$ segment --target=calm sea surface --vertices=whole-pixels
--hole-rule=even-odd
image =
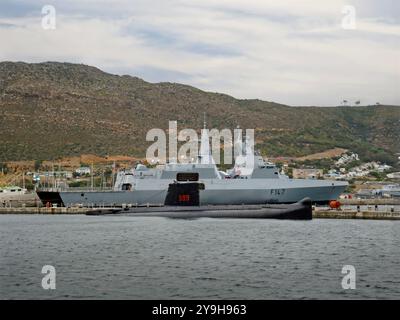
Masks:
[[[2,215],[0,219],[0,299],[72,299],[76,298],[117,299],[236,299],[240,298],[255,299],[319,299],[400,298],[400,221],[323,220],[303,221],[213,219],[181,220],[162,218],[149,218],[94,216]],[[56,270],[56,290],[45,290],[41,288],[42,277],[41,270],[44,265],[53,265]],[[341,284],[343,275],[341,271],[344,265],[353,265],[356,270],[356,290],[343,290]]]

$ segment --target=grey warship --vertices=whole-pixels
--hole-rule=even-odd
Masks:
[[[89,190],[81,191],[64,190],[48,191],[38,191],[38,195],[44,204],[53,203],[63,206],[74,206],[78,205],[96,207],[111,206],[157,206],[164,205],[169,185],[177,180],[178,175],[191,175],[192,181],[200,183],[204,186],[200,193],[200,205],[242,205],[265,204],[286,204],[295,203],[305,198],[310,198],[313,203],[327,203],[332,200],[336,200],[349,184],[343,181],[308,179],[292,179],[280,173],[276,165],[265,161],[260,155],[250,148],[245,148],[246,152],[236,157],[234,167],[226,172],[219,171],[210,152],[208,130],[202,130],[200,151],[195,163],[182,163],[172,162],[152,169],[142,164],[138,164],[134,169],[118,172],[113,190],[109,191],[93,191]]]

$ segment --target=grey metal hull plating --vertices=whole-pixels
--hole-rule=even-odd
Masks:
[[[314,202],[326,202],[332,200],[337,199],[347,186],[347,183],[321,180],[270,179],[273,181],[267,181],[260,179],[257,181],[253,180],[223,181],[216,181],[205,183],[205,190],[200,190],[200,201],[201,205],[252,204],[275,203],[294,203],[299,201],[304,198],[309,197]],[[61,198],[65,206],[70,206],[80,204],[87,206],[97,206],[132,205],[158,205],[163,204],[167,193],[168,185],[171,181],[166,181],[165,185],[153,180],[151,185],[149,183],[147,188],[142,185],[142,190],[125,191],[83,192],[76,192],[72,191],[60,192]]]

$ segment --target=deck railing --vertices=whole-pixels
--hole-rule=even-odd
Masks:
[[[64,191],[73,192],[90,192],[109,191],[113,191],[113,188],[111,187],[64,187],[52,188],[54,187],[50,187],[48,188],[38,188],[37,191],[56,192],[66,192]]]

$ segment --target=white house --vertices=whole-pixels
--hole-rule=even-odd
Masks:
[[[76,168],[75,173],[79,175],[83,175],[90,174],[91,172],[91,171],[90,167],[81,167],[77,169]]]

